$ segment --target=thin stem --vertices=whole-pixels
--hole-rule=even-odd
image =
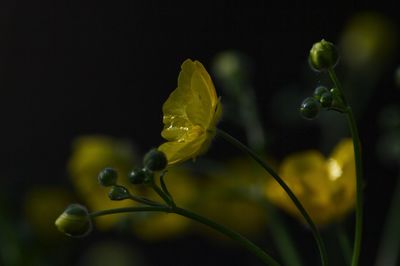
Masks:
[[[355,158],[356,170],[356,214],[355,231],[353,252],[352,261],[352,266],[359,266],[359,259],[361,251],[362,236],[363,216],[363,190],[362,167],[361,150],[360,141],[356,124],[352,110],[349,106],[346,115],[349,124],[352,137],[353,141],[353,146]]]
[[[154,190],[165,202],[166,203],[170,206],[171,206],[175,205],[173,201],[170,196],[168,196],[153,180],[150,185]]]
[[[175,207],[177,208],[173,208],[172,212],[186,217],[197,221],[198,222],[208,226],[225,235],[232,239],[237,241],[246,248],[263,261],[266,265],[279,266],[280,264],[271,257],[260,248],[253,243],[249,240],[240,234],[224,226],[214,222],[204,217],[197,214],[181,208]]]
[[[168,207],[164,206],[148,206],[144,207],[128,207],[111,209],[99,211],[94,212],[90,213],[90,217],[94,218],[96,217],[108,215],[113,214],[125,213],[136,212],[170,212],[170,208],[169,210]]]
[[[135,195],[130,195],[129,199],[130,199],[137,202],[152,206],[161,206],[161,204],[157,202],[153,201],[143,197]]]
[[[119,208],[99,211],[91,213],[90,215],[92,218],[106,215],[122,213],[137,212],[157,212],[174,213],[188,218],[196,221],[214,229],[224,235],[238,242],[259,258],[266,265],[275,266],[279,266],[281,265],[260,248],[253,243],[249,240],[240,234],[226,227],[204,217],[195,213],[182,208],[177,207],[161,206],[152,206],[148,207],[133,207]]]
[[[363,215],[363,190],[362,167],[361,144],[356,123],[353,112],[350,106],[346,102],[343,92],[342,87],[338,79],[334,70],[331,67],[328,72],[334,84],[340,92],[342,97],[343,102],[346,104],[346,116],[347,120],[350,130],[353,142],[353,146],[355,159],[356,173],[356,214],[355,231],[353,253],[351,266],[358,266],[361,250],[362,237]]]
[[[305,209],[298,199],[291,190],[288,186],[280,177],[269,165],[265,163],[263,159],[261,158],[254,152],[245,145],[235,138],[224,131],[217,128],[217,133],[227,141],[249,155],[267,171],[279,184],[283,188],[302,215],[309,226],[312,233],[315,239],[320,253],[322,265],[327,266],[328,262],[326,249],[321,236],[317,228]]]
[[[339,91],[340,93],[340,97],[343,102],[344,105],[347,106],[349,106],[348,105],[343,93],[342,86],[333,68],[329,68],[328,71],[328,73],[331,79],[335,86]]]

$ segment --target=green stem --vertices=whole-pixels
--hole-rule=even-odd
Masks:
[[[327,266],[328,262],[326,249],[321,236],[316,226],[301,203],[288,186],[272,168],[264,162],[264,160],[258,156],[255,152],[250,149],[245,145],[235,138],[224,131],[217,128],[217,133],[227,141],[249,155],[267,171],[279,184],[283,188],[302,215],[309,226],[312,233],[315,239],[320,253],[322,265]]]
[[[140,196],[134,195],[130,195],[129,199],[130,199],[137,202],[147,205],[154,206],[160,206],[161,204],[157,202],[150,200]]]
[[[361,144],[356,123],[353,112],[350,106],[346,102],[343,92],[342,87],[338,79],[334,70],[331,67],[328,72],[334,84],[338,89],[342,95],[342,99],[346,106],[346,116],[350,130],[353,142],[353,146],[355,159],[356,173],[356,214],[355,231],[353,253],[351,266],[358,266],[361,250],[362,237],[363,215],[363,190],[362,167]]]
[[[91,213],[90,215],[92,218],[101,216],[105,215],[121,213],[138,212],[157,212],[174,213],[196,221],[203,224],[208,226],[230,238],[238,242],[259,258],[265,265],[276,266],[281,266],[278,262],[249,240],[240,234],[224,226],[210,220],[193,212],[187,210],[182,208],[177,207],[161,206],[152,206],[148,207],[129,207],[112,209],[99,211]]]
[[[166,203],[170,206],[171,206],[175,205],[171,197],[169,196],[153,181],[150,185],[154,190],[165,202]]]

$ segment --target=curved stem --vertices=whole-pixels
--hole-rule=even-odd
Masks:
[[[363,216],[363,187],[362,170],[361,145],[357,127],[353,112],[350,106],[346,104],[346,101],[342,91],[342,87],[338,79],[334,70],[331,67],[328,72],[335,86],[337,87],[341,94],[343,102],[347,105],[346,116],[350,130],[353,142],[353,146],[355,159],[356,173],[356,214],[355,231],[353,253],[351,266],[359,266],[359,259],[361,251],[362,236]]]
[[[245,145],[235,138],[224,131],[217,128],[217,133],[226,140],[230,143],[249,155],[267,171],[279,184],[283,188],[302,215],[309,226],[312,233],[315,239],[320,253],[322,265],[327,266],[328,262],[326,249],[321,236],[317,228],[305,209],[298,199],[291,190],[288,186],[272,168],[264,162],[264,160],[258,156],[255,152],[250,149]]]
[[[144,207],[131,207],[117,208],[105,210],[98,211],[90,213],[89,216],[92,218],[113,214],[125,213],[136,212],[169,212],[169,210],[167,206],[148,206]]]
[[[174,213],[196,221],[203,224],[208,226],[230,238],[238,242],[259,258],[266,265],[275,266],[279,266],[281,265],[270,256],[252,242],[240,234],[226,227],[204,217],[195,213],[182,208],[171,206],[150,206],[148,207],[129,207],[112,209],[99,211],[91,213],[90,216],[92,218],[106,215],[122,213],[137,212],[157,212]]]
[[[224,226],[214,222],[204,217],[197,214],[181,208],[177,207],[173,208],[172,212],[186,217],[197,221],[198,222],[208,226],[225,235],[232,239],[237,241],[246,248],[259,258],[267,265],[279,266],[280,264],[267,254],[264,251],[249,240],[240,234]]]
[[[135,195],[130,195],[129,199],[130,199],[137,202],[147,205],[154,206],[161,206],[161,204],[157,202],[153,201],[143,197]]]
[[[352,261],[352,266],[359,266],[359,259],[361,251],[362,236],[363,216],[363,188],[362,171],[361,150],[360,141],[356,124],[353,113],[349,106],[347,113],[347,118],[351,133],[353,141],[353,145],[355,158],[356,170],[356,214],[355,231],[353,252]]]

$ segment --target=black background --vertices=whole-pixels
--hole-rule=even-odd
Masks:
[[[146,1],[110,1],[103,3],[96,1],[27,1],[3,3],[1,10],[0,63],[0,108],[3,164],[1,178],[2,186],[17,194],[33,184],[66,184],[65,164],[69,155],[71,141],[78,135],[100,133],[133,140],[142,152],[161,143],[161,105],[175,86],[180,64],[187,58],[199,59],[207,67],[211,65],[211,60],[218,52],[228,49],[236,49],[250,56],[255,62],[254,84],[264,126],[282,134],[272,146],[278,159],[291,151],[316,145],[303,128],[288,132],[284,124],[277,122],[271,109],[271,100],[277,90],[291,82],[302,82],[302,73],[311,44],[323,38],[336,42],[345,24],[352,15],[361,10],[377,10],[398,22],[395,9],[382,3],[372,6],[360,1],[349,1],[344,4],[322,1],[317,4],[303,1],[246,1],[230,1],[170,3]],[[372,166],[376,158],[371,156],[366,159],[366,212],[365,245],[363,260],[367,264],[370,255],[375,253],[377,239],[390,196],[394,178],[382,180],[377,169]],[[367,151],[372,152],[374,147],[368,145],[376,142],[378,131],[369,121],[376,121],[376,108],[392,100],[390,95],[396,91],[380,91],[374,97],[380,101],[373,104],[363,116],[359,117],[362,138]],[[203,256],[203,263],[209,263],[206,256],[219,256],[213,246],[201,245],[201,239],[195,238],[187,243],[190,257]],[[382,88],[391,83],[382,79]],[[212,150],[215,154],[224,152]]]

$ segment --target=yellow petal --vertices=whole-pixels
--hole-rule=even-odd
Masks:
[[[178,78],[178,86],[171,94],[163,106],[163,118],[164,128],[161,134],[168,142],[161,145],[159,149],[165,153],[168,159],[169,165],[177,163],[197,156],[206,150],[210,143],[215,131],[215,126],[221,115],[221,109],[214,86],[208,73],[200,62],[188,59],[181,65],[181,71]]]

